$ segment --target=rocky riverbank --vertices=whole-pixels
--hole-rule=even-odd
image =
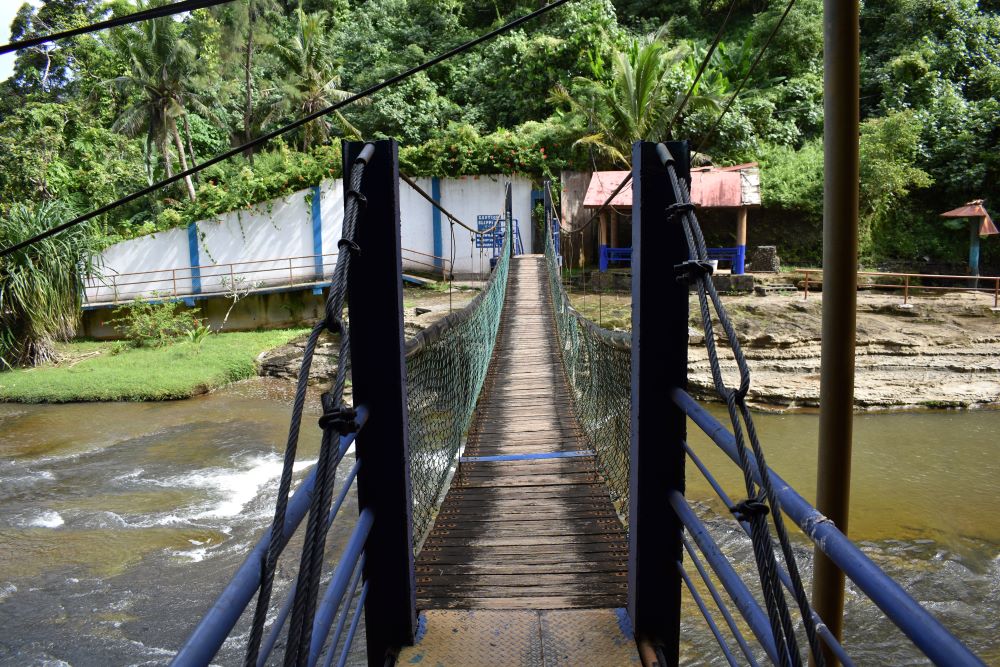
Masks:
[[[911,298],[912,307],[901,307],[901,296],[858,292],[855,402],[858,409],[1000,407],[1000,313],[992,310],[992,296],[948,292],[939,296]],[[722,297],[751,367],[751,400],[757,405],[780,409],[809,408],[819,405],[822,294],[812,294],[804,301],[801,292],[787,295]],[[696,298],[692,294],[689,325],[689,386],[693,394],[705,399],[715,398]],[[587,316],[607,327],[630,328],[629,294],[574,294],[572,303]],[[716,324],[713,334],[720,345],[722,364],[727,382],[736,383],[737,371],[720,325]]]
[[[469,303],[478,294],[478,289],[456,289],[451,293],[432,289],[407,287],[404,291],[404,332],[408,338]],[[305,337],[264,353],[259,359],[260,375],[292,380],[298,378],[306,341]],[[330,381],[336,370],[339,352],[339,338],[324,332],[317,346],[310,371],[310,384],[315,385]]]
[[[917,299],[910,309],[901,307],[899,297],[861,293],[858,300],[856,352],[855,402],[858,409],[879,409],[929,407],[970,408],[1000,405],[1000,314],[991,310],[992,299],[965,293],[948,294],[940,297]],[[726,298],[726,303],[752,371],[751,401],[783,408],[816,407],[819,403],[821,339],[821,297],[804,301],[800,296]],[[700,395],[714,394],[702,328],[691,321],[690,378],[691,388]],[[724,367],[728,379],[735,377],[736,365],[726,353]],[[724,340],[720,326],[715,328],[716,339]]]

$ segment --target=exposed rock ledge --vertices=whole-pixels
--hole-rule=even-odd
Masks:
[[[858,409],[886,409],[924,407],[946,407],[963,408],[1000,406],[1000,313],[991,310],[992,300],[972,294],[956,293],[930,299],[918,299],[912,308],[899,308],[900,298],[867,294],[859,295],[856,359],[855,402]],[[757,404],[783,408],[818,407],[820,381],[821,299],[790,297],[740,297],[725,300],[751,368],[750,400]],[[689,352],[690,389],[697,397],[712,398],[714,391],[702,334],[692,328]],[[734,382],[737,374],[736,365],[723,342],[722,353],[724,374],[728,382]],[[715,337],[721,340],[721,327],[716,326]]]

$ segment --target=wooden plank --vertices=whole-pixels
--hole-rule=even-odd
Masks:
[[[462,545],[453,545],[439,541],[432,544],[425,544],[417,560],[432,562],[437,558],[448,560],[462,558],[467,559],[461,562],[506,562],[510,559],[523,559],[527,563],[537,558],[539,562],[546,558],[554,562],[559,562],[570,555],[591,559],[604,558],[609,555],[627,554],[627,543],[600,542],[578,543],[571,546],[550,544],[546,545],[532,545],[528,547],[522,545],[504,546],[493,546],[486,548],[479,548]]]
[[[584,572],[560,572],[556,573],[530,572],[525,573],[515,572],[488,573],[478,572],[450,572],[443,576],[417,575],[417,587],[427,589],[440,587],[457,588],[533,588],[543,586],[562,586],[564,592],[567,587],[577,585],[619,587],[625,584],[626,571],[623,567],[621,570],[611,570]]]
[[[628,571],[627,560],[620,558],[616,560],[580,561],[546,561],[534,563],[455,563],[448,561],[436,561],[432,563],[418,563],[416,567],[417,581],[433,573],[445,574],[452,576],[477,574],[478,575],[520,575],[585,574],[597,572],[624,573]]]
[[[529,459],[510,461],[469,461],[461,463],[416,563],[418,599],[424,608],[549,609],[621,606],[624,602],[627,565],[627,540],[594,455],[584,457]],[[587,439],[573,412],[574,394],[568,386],[555,331],[543,257],[520,257],[512,262],[508,293],[492,361],[463,455],[468,457],[576,451],[587,448]]]
[[[531,609],[535,610],[556,609],[600,609],[617,608],[623,606],[625,601],[625,593],[611,595],[568,595],[508,597],[504,598],[470,597],[455,598],[450,596],[436,597],[423,597],[418,594],[417,603],[418,609]]]

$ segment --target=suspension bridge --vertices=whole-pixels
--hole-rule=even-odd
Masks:
[[[486,288],[466,307],[408,341],[403,336],[398,147],[393,141],[344,143],[344,224],[324,319],[311,332],[299,378],[272,523],[173,659],[175,665],[208,665],[228,642],[249,666],[270,664],[599,665],[674,665],[680,662],[683,587],[718,643],[718,653],[699,660],[751,665],[854,664],[839,636],[843,598],[834,592],[814,608],[806,593],[785,519],[792,520],[816,549],[815,571],[840,572],[892,622],[915,651],[939,666],[984,664],[853,543],[768,466],[746,400],[751,375],[711,278],[711,264],[690,197],[690,148],[686,142],[634,144],[630,179],[633,192],[631,333],[608,332],[573,310],[559,280],[557,241],[561,227],[545,187],[545,256],[514,256],[510,188],[497,226],[504,245]],[[827,143],[841,149],[827,152],[827,217],[856,224],[832,226],[825,248],[832,278],[826,291],[832,312],[852,312],[856,261],[858,57],[857,3],[827,3]],[[556,0],[330,106],[0,251],[1,257],[113,210],[393,85],[568,3]],[[324,330],[340,335],[339,369],[323,399],[318,463],[293,492],[293,476],[313,352]],[[686,463],[705,476],[752,546],[755,575],[743,578],[705,520],[684,497]],[[689,294],[694,290],[716,389],[731,422],[725,427],[686,394]],[[1,47],[2,52],[221,3],[228,0],[188,0]],[[686,441],[689,423],[701,429],[742,470],[744,486],[728,493]],[[328,535],[350,493],[360,508],[344,548],[328,553]],[[824,365],[849,382],[853,340],[824,340]],[[849,438],[850,391],[825,397],[827,421],[847,413],[846,425],[827,424],[830,439]],[[700,146],[714,133],[795,2],[791,0]],[[738,372],[724,375],[714,331],[719,324]],[[674,119],[678,118],[722,36],[724,21]],[[846,505],[841,485],[818,493],[827,506]],[[821,454],[824,465],[844,468],[842,459]],[[835,575],[817,589],[842,589]],[[350,372],[354,403],[343,397]]]
[[[729,335],[733,331],[712,282],[705,244],[690,202],[688,143],[636,143],[633,156],[633,331],[607,332],[572,309],[561,283],[556,245],[558,222],[548,185],[545,191],[546,254],[513,255],[508,188],[502,251],[487,285],[471,304],[409,340],[403,339],[397,146],[386,142],[344,144],[352,178],[345,180],[345,229],[325,320],[315,327],[303,364],[273,524],[177,654],[174,665],[208,665],[234,633],[245,652],[244,664],[625,665],[679,664],[683,586],[697,605],[727,664],[854,664],[848,652],[809,603],[783,516],[791,520],[934,664],[981,665],[981,661],[767,465],[745,399],[750,377],[734,334],[727,336],[740,373],[728,385],[712,335],[706,336],[716,387],[729,409],[731,424],[725,428],[686,394],[689,293],[694,290],[706,332],[718,322]],[[341,333],[341,368],[323,401],[322,448],[316,468],[292,494],[291,483],[312,349],[324,329]],[[703,515],[684,499],[685,462],[707,478],[753,547],[757,577],[742,578]],[[689,422],[701,429],[744,471],[745,489],[727,492],[686,442]],[[359,515],[342,553],[327,553],[327,535],[349,493],[357,493]],[[294,582],[278,587],[275,583],[284,546],[308,515]],[[348,364],[353,379],[354,406],[342,399]],[[351,471],[336,473],[352,444],[357,449]],[[663,264],[669,263],[677,280],[662,281]]]

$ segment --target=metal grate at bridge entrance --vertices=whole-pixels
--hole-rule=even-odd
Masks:
[[[624,607],[626,600],[627,538],[589,444],[570,407],[574,399],[565,377],[556,334],[544,255],[514,257],[494,356],[458,471],[416,563],[417,604],[420,609],[548,609]]]

